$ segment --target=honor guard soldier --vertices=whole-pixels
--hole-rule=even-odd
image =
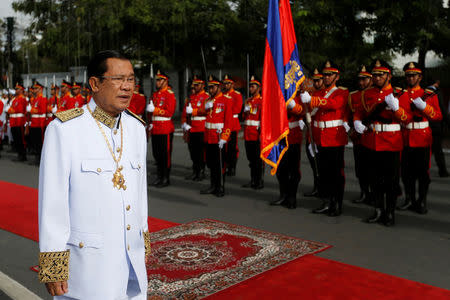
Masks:
[[[26,161],[25,139],[24,134],[26,119],[27,101],[24,95],[24,89],[25,91],[24,85],[16,84],[15,89],[16,93],[15,97],[11,100],[7,110],[8,120],[9,118],[9,123],[13,140],[13,144],[18,156],[14,161]]]
[[[58,92],[59,88],[56,84],[52,84],[51,89],[51,97],[47,99],[47,114],[46,118],[45,127],[47,127],[50,122],[54,119],[54,115],[57,111],[58,104],[60,100],[58,96]]]
[[[6,101],[3,100],[5,99],[0,98],[0,151],[4,150],[3,149],[3,140],[5,132],[6,126],[6,118],[5,105]],[[1,158],[1,153],[0,156]]]
[[[205,103],[206,118],[205,127],[206,159],[207,166],[210,170],[210,178],[211,182],[210,187],[200,192],[202,194],[213,194],[219,197],[224,196],[224,174],[223,170],[224,166],[224,146],[230,138],[232,121],[233,117],[231,102],[231,97],[222,93],[219,87],[221,82],[214,76],[210,75],[208,82],[208,87],[210,96],[209,100]]]
[[[68,81],[64,80],[63,80],[61,84],[60,92],[61,91],[60,103],[58,107],[58,112],[68,110],[70,106],[71,107],[73,108],[72,106],[73,101],[72,96],[70,92],[71,88],[71,84]]]
[[[370,149],[366,148],[361,142],[361,135],[359,134],[353,129],[349,134],[353,144],[353,153],[355,164],[355,174],[358,179],[360,188],[360,197],[352,202],[356,203],[360,203],[364,202],[368,204],[370,203],[370,199],[369,194],[370,190],[369,186],[370,180],[369,181],[371,171],[369,163],[370,159]],[[358,76],[358,90],[350,93],[348,100],[348,106],[349,110],[348,123],[353,125],[353,116],[356,110],[360,109],[361,103],[361,99],[367,89],[369,89],[372,85],[372,74],[368,71],[364,65],[359,69]]]
[[[326,213],[330,216],[339,216],[342,211],[342,207],[345,181],[344,172],[344,148],[347,143],[347,130],[344,126],[345,116],[348,97],[348,92],[345,88],[337,87],[336,83],[339,79],[340,72],[337,65],[327,60],[322,69],[324,88],[312,97],[307,92],[301,93],[301,98],[302,102],[309,105],[313,109],[317,109],[312,126],[313,138],[318,150],[317,156],[319,177],[319,196],[324,200],[322,206],[314,210],[313,213]]]
[[[131,99],[135,82],[133,67],[130,61],[114,51],[103,51],[94,56],[87,68],[89,81],[95,99],[83,107],[56,113],[56,118],[47,128],[39,176],[39,277],[51,295],[60,300],[79,299],[89,300],[106,299],[125,299],[142,300],[147,299],[148,284],[145,263],[146,257],[150,251],[150,237],[148,230],[146,155],[146,136],[143,120],[126,110]]]
[[[81,94],[81,84],[74,82],[71,89],[72,93],[72,105],[71,105],[68,107],[69,109],[74,108],[82,107],[86,102],[84,97]]]
[[[128,109],[137,115],[141,117],[143,117],[145,111],[146,103],[146,98],[144,94],[140,92],[141,86],[137,84],[134,89],[133,95],[129,106]]]
[[[34,99],[30,103],[31,107],[29,112],[30,114],[29,130],[30,144],[30,148],[35,154],[35,159],[33,163],[34,164],[38,165],[40,161],[42,147],[44,135],[44,131],[46,123],[47,111],[47,98],[43,96],[43,90],[44,86],[37,81],[33,86],[33,91]]]
[[[423,74],[422,68],[416,62],[408,62],[403,69],[405,73],[408,88],[399,98],[400,103],[404,103],[405,111],[413,116],[411,122],[407,123],[403,130],[404,144],[402,155],[401,167],[402,171],[401,175],[405,191],[405,203],[399,208],[402,210],[410,209],[418,213],[423,214],[427,214],[427,194],[430,181],[429,169],[430,167],[430,157],[432,141],[432,133],[429,125],[429,121],[438,121],[442,119],[442,115],[437,96],[434,91],[422,89],[420,85]],[[418,181],[418,197],[416,201],[416,181]]]
[[[310,145],[311,145],[311,138],[308,130],[307,132],[306,137],[306,154],[311,167],[313,172],[314,180],[314,184],[313,188],[311,192],[304,193],[304,197],[314,197],[318,196],[318,177],[315,159],[313,155],[309,149],[312,149]],[[313,90],[312,96],[315,96],[315,93],[319,93],[320,90],[324,88],[323,81],[323,75],[319,72],[317,68],[314,69],[312,78],[314,91]],[[311,121],[314,122],[314,116],[317,111],[316,109],[313,116],[311,113]]]
[[[192,84],[194,89],[194,93],[190,95],[189,99],[185,104],[182,114],[182,127],[185,132],[188,132],[188,147],[193,164],[193,174],[187,178],[196,181],[200,181],[204,179],[205,157],[205,145],[204,141],[205,137],[204,135],[206,118],[205,103],[209,98],[209,94],[204,90],[205,84],[204,80],[198,76],[194,76]]]
[[[147,107],[147,112],[152,114],[151,120],[153,126],[151,130],[152,148],[153,156],[157,165],[157,177],[152,184],[157,187],[164,187],[170,185],[170,180],[171,158],[174,126],[171,118],[175,112],[176,102],[175,96],[168,84],[169,80],[169,76],[158,70],[156,76],[156,87],[157,91],[152,95],[152,99]]]
[[[288,142],[289,147],[280,162],[276,174],[279,186],[280,194],[279,199],[269,204],[274,205],[282,205],[290,209],[296,209],[296,196],[299,183],[301,179],[300,164],[300,160],[302,136],[302,131],[304,126],[303,117],[304,116],[303,111],[304,111],[300,97],[298,96],[290,100],[287,103],[287,111],[289,126]]]
[[[263,178],[264,164],[260,157],[260,138],[261,116],[262,98],[260,93],[261,87],[261,81],[254,76],[252,76],[249,83],[249,90],[251,97],[245,101],[243,114],[244,126],[244,136],[246,153],[249,163],[251,179],[249,183],[243,185],[242,187],[250,187],[254,189],[262,189],[264,186]]]
[[[400,166],[400,155],[403,148],[403,141],[401,129],[401,125],[409,123],[411,119],[404,107],[404,103],[400,102],[394,95],[394,90],[391,85],[392,69],[386,62],[380,60],[376,60],[372,67],[373,87],[366,90],[361,98],[361,103],[360,107],[356,109],[354,116],[354,127],[357,132],[362,135],[361,140],[361,144],[365,147],[370,149],[371,171],[372,175],[370,180],[373,187],[373,196],[375,203],[375,210],[373,215],[365,220],[370,223],[382,222],[385,226],[391,226],[395,224],[395,214],[396,200],[398,193]]]
[[[234,89],[234,81],[231,76],[227,74],[224,78],[222,82],[223,84],[224,94],[228,96],[232,99],[229,104],[232,108],[232,114],[231,133],[230,139],[226,147],[226,156],[227,176],[235,176],[235,173],[238,155],[239,155],[239,151],[237,139],[239,130],[241,129],[239,120],[239,116],[241,113],[243,103],[242,94]]]

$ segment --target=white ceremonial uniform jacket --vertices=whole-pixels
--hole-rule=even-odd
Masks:
[[[46,130],[39,175],[39,237],[40,256],[45,254],[50,261],[40,260],[40,267],[55,265],[53,253],[70,250],[68,287],[69,291],[64,296],[76,299],[89,300],[127,299],[137,295],[146,300],[147,288],[147,277],[145,265],[144,235],[148,234],[147,215],[147,205],[146,160],[147,146],[145,128],[136,118],[126,112],[122,112],[120,117],[123,128],[123,152],[119,165],[123,167],[126,190],[114,188],[112,180],[116,166],[105,140],[92,115],[84,104],[82,115],[63,122],[57,119],[51,122]],[[121,131],[116,123],[112,129],[100,123],[116,156],[119,156],[121,141]],[[58,272],[64,272],[64,263],[57,269],[48,271],[47,277],[57,276],[53,279],[46,282],[58,281]],[[95,101],[90,101],[89,106],[94,113],[96,106]]]

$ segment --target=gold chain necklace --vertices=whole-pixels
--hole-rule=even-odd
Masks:
[[[120,131],[121,137],[121,142],[119,156],[117,159],[112,148],[104,131],[101,126],[100,122],[94,117],[89,105],[87,105],[87,108],[94,119],[102,134],[106,142],[106,143],[116,165],[116,170],[112,177],[113,186],[119,190],[121,189],[126,190],[125,180],[123,174],[120,172],[124,169],[121,165],[119,168],[119,162],[121,159],[123,151],[123,128],[121,120],[120,121],[119,126],[120,124],[121,133]]]

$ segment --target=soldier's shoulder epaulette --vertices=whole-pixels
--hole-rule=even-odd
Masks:
[[[144,96],[144,97],[146,96],[142,93],[139,93],[140,96]]]
[[[232,97],[226,94],[223,94],[223,96],[229,99],[232,99]]]
[[[131,116],[137,119],[142,125],[146,126],[146,122],[143,120],[137,115],[128,109],[127,108],[125,112],[129,114]]]
[[[360,91],[356,90],[355,91],[351,91],[350,94],[351,95],[355,94],[356,93]]]
[[[80,116],[83,115],[84,111],[82,108],[74,108],[69,110],[58,112],[54,114],[56,118],[58,118],[61,122],[65,122]]]
[[[235,90],[233,91],[237,94],[241,94],[239,91]]]
[[[166,90],[169,92],[167,93],[174,94],[174,92],[170,89]]]
[[[348,90],[348,88],[340,86],[338,88],[342,90]]]

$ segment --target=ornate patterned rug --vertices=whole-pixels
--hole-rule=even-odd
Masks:
[[[152,248],[152,255],[147,266],[147,271],[149,280],[148,299],[199,299],[205,297],[300,257],[325,250],[331,246],[320,243],[305,240],[212,220],[206,219],[164,229],[151,234]]]

